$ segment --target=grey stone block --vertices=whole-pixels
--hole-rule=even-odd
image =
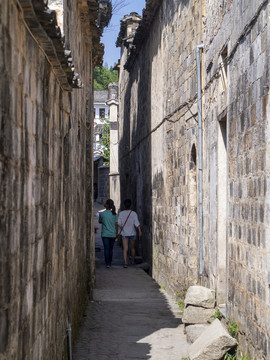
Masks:
[[[228,350],[237,345],[236,339],[232,338],[229,334],[226,329],[217,318],[206,331],[190,346],[189,351],[189,360],[217,360],[221,359]]]
[[[202,286],[190,286],[186,294],[185,301],[185,305],[192,305],[201,307],[211,309],[215,307],[215,291]]]
[[[202,334],[205,330],[209,328],[210,325],[206,324],[196,324],[194,325],[189,325],[185,327],[186,335],[188,343],[194,343]]]
[[[203,324],[208,323],[209,320],[213,319],[213,317],[215,313],[215,309],[208,309],[200,307],[193,306],[189,306],[185,308],[182,320],[184,324]]]

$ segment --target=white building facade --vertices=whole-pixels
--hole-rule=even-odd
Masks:
[[[105,103],[108,99],[108,90],[104,90],[102,91],[94,91],[94,157],[98,156],[102,154],[103,145],[101,143],[102,133],[102,129],[106,122],[109,118],[109,106]]]

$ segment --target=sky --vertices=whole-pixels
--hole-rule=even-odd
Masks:
[[[120,48],[116,48],[115,43],[117,39],[119,33],[120,27],[120,20],[126,15],[132,12],[136,12],[140,15],[142,15],[142,10],[145,6],[145,0],[125,0],[125,5],[114,14],[113,14],[112,18],[108,27],[104,29],[103,36],[101,40],[105,46],[105,52],[103,62],[103,66],[106,62],[109,67],[117,63],[120,56]],[[116,1],[118,0],[114,0],[113,3]]]

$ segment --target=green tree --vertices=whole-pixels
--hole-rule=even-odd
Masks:
[[[108,88],[109,83],[114,82],[118,82],[118,72],[114,70],[112,66],[109,68],[107,63],[104,64],[106,65],[98,67],[95,67],[94,72],[94,90],[96,91],[107,90]]]
[[[104,146],[102,150],[102,155],[109,161],[105,161],[104,163],[105,165],[109,165],[110,155],[110,124],[108,119],[105,119],[104,126],[103,124],[102,131],[102,137],[100,143]]]

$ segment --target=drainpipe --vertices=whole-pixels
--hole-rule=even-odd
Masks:
[[[199,185],[199,239],[199,279],[200,285],[202,285],[203,271],[203,214],[202,201],[203,197],[202,180],[202,99],[201,94],[202,90],[201,81],[201,50],[205,45],[201,44],[196,46],[196,52],[197,74],[197,86],[198,108],[198,159],[199,171],[198,175]]]
[[[68,349],[68,360],[72,360],[72,346],[71,331],[71,325],[72,324],[68,323],[67,332]]]

